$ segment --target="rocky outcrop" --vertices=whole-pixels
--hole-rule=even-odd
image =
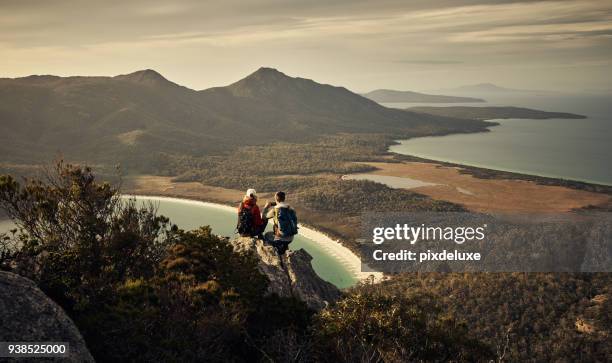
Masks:
[[[30,280],[12,273],[0,271],[0,341],[7,342],[69,342],[68,356],[62,357],[61,361],[76,362],[95,362],[88,349],[80,333],[72,321],[60,307],[48,297]]]
[[[314,271],[311,264],[312,257],[303,248],[296,251],[290,250],[280,258],[272,246],[266,244],[261,240],[255,238],[241,237],[231,241],[235,251],[256,254],[259,259],[259,268],[269,279],[269,293],[275,293],[282,297],[295,297],[305,302],[310,308],[319,310],[340,298],[341,293],[334,285],[321,279]]]

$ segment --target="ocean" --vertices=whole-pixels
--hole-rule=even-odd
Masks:
[[[566,112],[585,115],[588,119],[553,119],[541,120],[519,119],[493,120],[501,124],[490,128],[490,132],[417,138],[406,140],[398,140],[399,144],[391,146],[390,151],[424,158],[505,171],[582,181],[608,185],[612,185],[612,164],[610,160],[612,156],[612,95],[519,95],[511,94],[490,96],[480,95],[488,103],[464,104],[430,104],[386,103],[385,107],[404,108],[419,106],[511,106],[524,107],[553,112]]]

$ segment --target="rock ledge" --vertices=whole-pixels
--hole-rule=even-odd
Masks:
[[[319,310],[341,298],[341,292],[336,286],[320,278],[313,269],[311,264],[312,256],[302,249],[295,251],[290,250],[280,258],[272,246],[266,244],[260,239],[245,237],[239,237],[230,242],[236,251],[256,254],[259,259],[259,270],[267,276],[270,282],[268,289],[269,293],[275,293],[282,297],[295,297],[303,301],[312,309]]]

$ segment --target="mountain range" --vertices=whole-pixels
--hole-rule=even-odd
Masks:
[[[409,91],[401,91],[385,89],[378,89],[361,95],[365,97],[380,103],[466,103],[487,102],[482,98],[463,97],[428,94]]]
[[[334,133],[383,133],[403,136],[481,130],[486,125],[479,121],[428,115],[387,108],[344,88],[318,83],[311,80],[288,76],[272,68],[261,68],[245,78],[227,86],[197,91],[172,82],[151,69],[113,77],[62,77],[46,75],[0,79],[0,162],[33,163],[51,159],[59,153],[72,160],[106,163],[117,163],[146,169],[146,165],[154,163],[160,153],[194,156],[218,154],[241,145],[256,145],[278,141],[299,142]]]

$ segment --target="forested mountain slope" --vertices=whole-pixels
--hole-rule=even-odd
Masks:
[[[60,153],[69,159],[80,161],[123,164],[145,170],[156,163],[161,153],[192,156],[211,155],[232,149],[237,145],[265,144],[274,141],[300,142],[335,133],[382,133],[404,135],[473,131],[482,129],[487,123],[427,115],[386,108],[344,88],[321,84],[307,79],[290,77],[274,69],[261,68],[249,76],[228,86],[198,91],[175,84],[151,69],[114,77],[77,77],[33,76],[11,79],[0,79],[0,153],[2,162],[34,163],[51,159]]]

